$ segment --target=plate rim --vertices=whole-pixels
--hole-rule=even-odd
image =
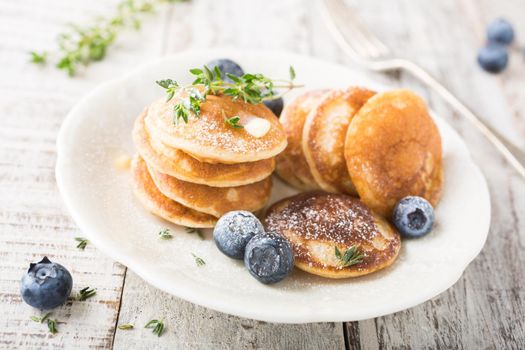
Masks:
[[[320,312],[312,313],[311,309],[301,312],[299,316],[287,317],[247,309],[242,307],[238,307],[224,299],[218,299],[211,301],[197,293],[187,291],[182,288],[176,288],[152,276],[148,269],[135,262],[133,257],[111,249],[108,245],[104,243],[99,234],[91,232],[90,224],[83,219],[81,214],[75,210],[71,198],[66,189],[64,167],[64,149],[66,145],[67,131],[71,126],[81,105],[103,90],[127,80],[143,71],[167,61],[176,60],[189,55],[207,55],[211,57],[230,56],[236,56],[232,52],[244,55],[274,55],[280,57],[288,57],[289,61],[298,60],[306,60],[324,65],[330,65],[336,68],[355,72],[374,82],[374,78],[367,77],[365,72],[349,68],[341,64],[311,56],[272,50],[242,50],[219,48],[221,49],[190,50],[161,57],[139,66],[118,78],[107,81],[99,85],[81,98],[69,112],[63,121],[56,139],[57,155],[55,170],[57,186],[68,212],[84,235],[86,235],[99,250],[116,261],[128,267],[148,283],[157,288],[185,300],[214,310],[241,317],[260,320],[268,322],[288,323],[333,322],[355,321],[382,316],[410,308],[429,300],[442,293],[454,285],[461,277],[468,266],[480,253],[486,241],[490,228],[491,213],[492,209],[487,182],[481,171],[474,161],[461,136],[444,120],[431,111],[433,117],[444,123],[461,143],[466,152],[466,158],[478,181],[483,188],[483,196],[486,200],[488,214],[484,239],[480,240],[476,248],[471,250],[471,256],[465,258],[465,263],[454,274],[450,273],[448,279],[444,280],[440,288],[436,288],[431,292],[419,294],[419,298],[413,298],[411,302],[401,303],[389,308],[383,305],[376,310],[369,310],[356,315],[350,319],[343,314],[333,315]],[[389,85],[381,83],[384,87]]]

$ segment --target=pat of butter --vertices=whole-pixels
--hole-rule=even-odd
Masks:
[[[248,120],[245,124],[243,124],[244,128],[248,133],[257,138],[260,138],[267,134],[271,127],[271,123],[265,119],[257,117],[253,117]]]

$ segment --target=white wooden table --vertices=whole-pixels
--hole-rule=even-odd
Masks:
[[[525,183],[466,121],[447,107],[439,98],[404,73],[376,77],[397,85],[412,88],[426,98],[431,106],[460,132],[488,180],[493,204],[491,231],[485,248],[451,289],[430,301],[411,309],[388,316],[359,322],[294,325],[271,324],[229,316],[194,305],[156,290],[123,266],[107,257],[90,244],[83,252],[76,248],[74,237],[82,235],[66,211],[58,193],[54,177],[55,139],[63,118],[80,97],[105,80],[120,76],[137,65],[165,54],[195,48],[220,47],[279,49],[311,55],[351,65],[331,38],[319,15],[318,5],[313,1],[289,0],[216,0],[212,1],[198,0],[165,8],[146,20],[140,33],[128,32],[111,48],[107,59],[90,67],[85,73],[72,79],[51,67],[42,69],[28,63],[28,51],[53,47],[55,37],[67,22],[85,22],[97,15],[112,12],[116,0],[0,0],[0,349],[75,348],[170,348],[273,348],[294,349],[465,348],[470,349],[525,348]],[[485,23],[502,14],[514,23],[519,44],[525,45],[525,2],[521,0],[448,0],[434,1],[402,0],[356,0],[360,13],[379,36],[398,52],[412,58],[430,70],[501,132],[525,149],[525,60],[517,49],[513,51],[509,69],[498,77],[480,71],[475,61],[476,50],[482,44]],[[52,336],[44,326],[28,319],[37,312],[21,301],[18,281],[31,261],[39,260],[44,254],[68,267],[75,278],[74,292],[88,285],[97,288],[96,296],[84,302],[70,302],[55,311],[59,333]],[[160,339],[142,326],[151,318],[164,318],[167,330]],[[128,322],[136,325],[135,330],[118,330],[115,325]]]

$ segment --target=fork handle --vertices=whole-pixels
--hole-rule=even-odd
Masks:
[[[521,176],[525,178],[525,154],[503,136],[491,127],[485,123],[478,117],[462,102],[456,97],[430,74],[418,65],[410,61],[401,59],[385,61],[374,68],[381,70],[391,70],[401,68],[406,70],[425,83],[435,91],[455,109],[459,112],[489,140],[495,147],[515,169]]]

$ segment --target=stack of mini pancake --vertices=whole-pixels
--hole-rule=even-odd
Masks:
[[[286,106],[280,118],[288,138],[288,148],[277,157],[277,172],[281,178],[295,187],[305,190],[322,190],[332,193],[342,193],[359,196],[362,201],[373,210],[388,219],[396,203],[406,195],[422,196],[435,206],[440,198],[443,180],[441,138],[437,128],[421,98],[407,90],[396,90],[380,93],[358,87],[351,87],[345,90],[318,90],[305,93]]]
[[[272,185],[271,175],[275,167],[275,156],[284,150],[287,144],[286,137],[277,117],[262,104],[254,105],[225,96],[208,95],[202,104],[199,116],[190,116],[188,122],[174,120],[173,111],[174,105],[184,99],[184,91],[179,91],[170,101],[158,100],[145,109],[136,120],[133,131],[133,140],[138,151],[132,162],[134,192],[143,205],[152,213],[176,224],[197,228],[214,226],[218,218],[228,211],[239,210],[257,211],[265,205],[269,198]],[[237,115],[240,119],[237,128],[225,121]]]

